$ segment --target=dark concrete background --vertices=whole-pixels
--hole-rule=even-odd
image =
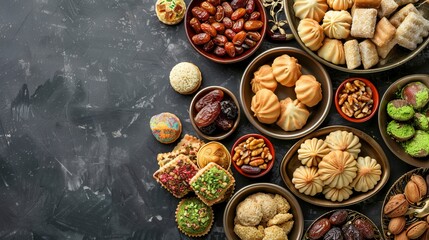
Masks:
[[[0,239],[188,239],[175,228],[174,213],[178,200],[158,185],[151,176],[157,170],[156,153],[172,151],[173,145],[159,144],[150,133],[149,117],[164,111],[175,113],[183,122],[183,133],[196,134],[191,126],[187,110],[192,97],[177,94],[170,86],[168,76],[170,69],[179,62],[188,61],[196,63],[203,73],[203,86],[218,85],[226,87],[238,95],[239,84],[242,73],[253,57],[237,64],[221,65],[205,59],[192,49],[185,36],[183,22],[176,26],[167,26],[159,22],[155,15],[153,0],[2,0],[0,4]],[[330,114],[322,126],[338,124],[352,126],[373,136],[384,148],[392,167],[390,180],[378,195],[350,208],[368,214],[379,226],[382,201],[387,190],[399,176],[414,168],[399,160],[385,147],[378,130],[376,117],[364,124],[354,124],[344,121],[332,106]],[[427,47],[416,58],[404,65],[390,71],[365,76],[376,84],[381,95],[392,82],[403,76],[416,73],[429,74],[429,51]],[[236,190],[248,184],[258,182],[272,182],[284,187],[279,171],[280,161],[295,141],[283,141],[271,139],[275,145],[277,162],[269,175],[257,180],[246,179],[234,171],[237,182]],[[214,205],[215,223],[207,239],[224,239],[222,217],[226,203]],[[243,115],[240,126],[234,134],[222,142],[230,149],[237,138],[244,134],[257,131]],[[305,217],[307,226],[322,213],[329,210],[300,201]],[[335,90],[342,80],[353,75],[328,69]],[[256,54],[277,46],[298,46],[296,42],[276,43],[265,41]]]

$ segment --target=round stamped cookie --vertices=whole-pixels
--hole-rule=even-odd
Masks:
[[[181,62],[176,65],[171,69],[169,77],[170,79],[170,83],[174,90],[179,93],[185,95],[194,93],[201,85],[202,79],[202,75],[198,67],[192,63],[188,62]]]
[[[155,7],[157,18],[163,23],[169,25],[173,25],[177,24],[182,21],[185,15],[186,9],[186,3],[182,0],[157,0]]]
[[[162,143],[167,144],[171,143],[175,141],[180,137],[182,130],[182,125],[179,118],[175,115],[171,113],[165,112],[153,116],[150,120],[150,126],[152,133],[157,140]]]

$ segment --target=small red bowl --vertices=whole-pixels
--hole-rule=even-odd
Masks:
[[[275,158],[275,150],[273,145],[267,138],[262,135],[258,134],[246,134],[238,139],[234,144],[231,150],[231,157],[233,157],[235,153],[235,149],[240,143],[245,142],[248,138],[253,137],[256,139],[263,139],[265,143],[266,147],[268,147],[273,159],[267,162],[267,168],[262,170],[262,171],[257,174],[249,174],[243,171],[240,166],[238,166],[234,160],[231,161],[235,169],[242,175],[251,178],[257,178],[263,176],[269,172],[272,168],[274,164]]]
[[[373,117],[377,111],[379,103],[379,95],[377,90],[373,83],[367,79],[358,77],[353,77],[347,79],[341,83],[339,87],[337,89],[335,95],[335,100],[334,100],[337,112],[345,119],[351,122],[358,123],[366,122],[367,121]],[[339,102],[340,97],[344,88],[345,88],[347,83],[353,83],[354,80],[358,80],[362,82],[371,89],[372,93],[373,107],[372,105],[371,111],[372,111],[368,116],[361,118],[350,117],[345,114],[341,109]]]
[[[207,52],[203,49],[203,45],[197,45],[193,43],[192,38],[196,33],[191,26],[190,21],[193,18],[192,9],[197,6],[200,6],[202,2],[207,0],[191,0],[187,7],[185,18],[185,29],[187,38],[192,47],[200,54],[205,57],[215,62],[223,64],[229,64],[239,62],[247,58],[253,54],[261,45],[264,39],[267,27],[267,16],[263,5],[262,0],[255,0],[255,11],[258,11],[260,14],[260,21],[262,21],[264,25],[257,32],[261,35],[261,39],[257,42],[255,46],[248,49],[245,49],[243,53],[234,57],[230,57],[227,55],[221,57],[217,55],[212,52]],[[231,0],[227,0],[225,1],[231,2]]]

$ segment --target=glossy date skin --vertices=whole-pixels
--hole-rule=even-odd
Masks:
[[[255,47],[262,39],[260,32],[265,23],[261,19],[261,14],[256,7],[255,0],[232,0],[228,1],[212,0],[206,0],[191,9],[193,18],[188,22],[195,34],[190,39],[195,45],[202,46],[203,51],[212,53],[218,57],[227,58],[234,58]]]

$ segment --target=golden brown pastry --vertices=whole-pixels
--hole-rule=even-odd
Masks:
[[[390,16],[398,7],[398,4],[394,1],[396,0],[382,0],[380,6],[379,11],[378,9],[378,14],[379,18],[386,17]]]
[[[346,63],[348,69],[354,69],[360,66],[361,64],[361,58],[360,54],[358,41],[355,39],[351,39],[353,40],[349,40],[344,43],[344,47]]]
[[[357,8],[353,13],[352,23],[351,28],[351,36],[355,37],[356,38],[372,38],[374,34],[377,18],[377,10],[373,8]]]
[[[248,198],[253,199],[257,204],[261,205],[262,215],[261,223],[262,222],[268,222],[268,220],[272,219],[277,213],[277,208],[276,203],[272,197],[268,194],[260,192],[253,194],[246,198]]]
[[[261,240],[288,240],[287,236],[282,228],[278,226],[274,225],[264,229],[264,233],[265,235],[263,239]]]
[[[274,92],[277,87],[277,81],[276,81],[272,71],[272,67],[270,65],[266,64],[259,67],[259,69],[255,72],[254,73],[254,77],[251,81],[252,91],[255,93],[260,90],[264,88],[270,90]]]
[[[309,107],[312,107],[318,104],[322,99],[322,94],[321,83],[317,81],[315,77],[312,75],[301,75],[301,76],[296,82],[295,87],[295,91],[297,99],[304,104]]]
[[[327,187],[323,190],[323,194],[325,194],[325,198],[332,201],[342,202],[343,201],[349,199],[350,196],[353,192],[351,187],[350,186],[346,186],[340,189],[335,188]]]
[[[335,64],[345,64],[345,54],[342,42],[340,40],[334,39],[325,38],[323,45],[318,51],[318,56],[326,60]]]
[[[296,16],[301,19],[308,18],[314,19],[319,23],[322,19],[325,13],[328,9],[328,4],[327,6],[326,0],[294,0],[294,3],[293,8]]]
[[[379,165],[376,160],[368,156],[364,157],[358,157],[357,161],[358,173],[351,185],[354,189],[354,190],[362,192],[366,192],[374,188],[377,183],[380,180],[382,172],[380,163]]]
[[[324,157],[318,166],[319,170],[318,171],[320,177],[324,184],[330,187],[337,188],[339,189],[349,185],[357,175],[357,163],[353,156],[350,153],[342,151],[332,151]]]
[[[317,168],[315,167],[300,166],[295,170],[293,174],[292,183],[293,183],[295,188],[301,193],[305,194],[306,195],[313,196],[323,191],[323,186],[324,186],[323,182],[320,178]]]
[[[353,5],[353,0],[327,0],[327,4],[330,5],[328,6],[334,10],[346,10],[352,7]]]
[[[418,47],[416,46],[424,41],[422,40],[427,37],[429,33],[429,20],[425,19],[421,14],[410,12],[403,21],[398,27],[396,32],[395,37],[399,45],[406,48],[410,50],[413,50]]]
[[[177,24],[182,21],[185,15],[186,11],[186,3],[182,0],[157,0],[155,7],[156,14],[159,20],[163,23],[169,25],[173,25]]]
[[[299,100],[292,100],[290,97],[280,101],[281,113],[279,118],[277,122],[277,125],[286,131],[294,131],[300,129],[305,125],[310,114],[305,105],[299,102]]]
[[[267,89],[260,89],[252,98],[251,105],[251,109],[253,112],[255,117],[257,117],[258,121],[262,123],[270,124],[275,122],[278,118],[280,114],[280,103],[276,95],[271,91]]]
[[[335,11],[329,10],[331,11],[326,12],[325,17],[324,15],[322,26],[324,30],[325,35],[329,38],[341,39],[345,39],[349,37],[350,33],[350,29],[352,21],[352,18],[349,12],[344,10],[339,11]]]
[[[255,226],[259,224],[261,222],[263,214],[262,211],[262,206],[255,201],[254,199],[246,198],[236,206],[236,218],[235,220],[236,224],[240,224],[244,226]]]
[[[338,130],[333,132],[332,132],[326,137],[325,141],[332,150],[337,150],[350,152],[349,153],[356,159],[360,151],[361,144],[358,137],[353,134],[353,133],[345,131]]]
[[[290,205],[288,201],[282,196],[278,194],[275,194],[274,198],[273,198],[276,203],[277,209],[277,213],[287,213],[290,209]]]
[[[264,228],[257,228],[253,226],[244,226],[240,224],[235,224],[234,227],[234,233],[242,240],[262,240],[264,236]]]
[[[331,150],[328,146],[323,140],[315,138],[311,138],[313,139],[308,139],[303,142],[297,152],[298,152],[298,158],[301,162],[304,165],[308,167],[317,167],[320,162],[324,156],[328,154]]]
[[[274,59],[272,66],[273,73],[277,81],[282,85],[287,87],[291,87],[295,85],[296,80],[301,76],[301,65],[299,64],[297,59],[286,54],[284,54]]]
[[[375,65],[379,62],[379,58],[376,46],[370,39],[367,39],[359,43],[359,49],[361,57],[362,63],[364,69],[368,69]]]
[[[298,34],[301,40],[305,45],[306,46],[313,51],[317,51],[322,45],[323,41],[325,37],[322,26],[316,21],[310,18],[305,18],[299,22],[298,29],[297,27]]]
[[[391,24],[387,18],[383,17],[383,18],[379,20],[376,26],[374,37],[371,39],[373,43],[375,43],[378,47],[382,47],[392,40],[395,36],[396,28]]]

